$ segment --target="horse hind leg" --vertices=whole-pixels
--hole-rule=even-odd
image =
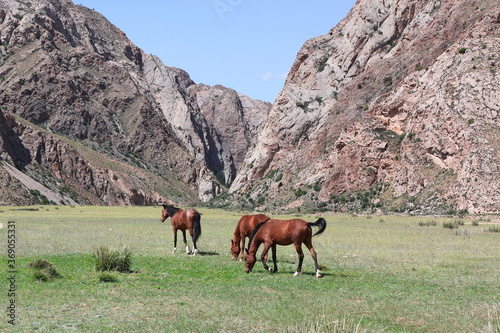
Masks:
[[[312,245],[312,242],[305,242],[305,244],[309,250],[314,262],[316,273],[316,278],[320,278],[321,276],[321,272],[318,265],[317,258],[317,254]]]
[[[193,256],[197,254],[198,253],[197,246],[196,242],[193,240],[193,249],[192,254]]]
[[[183,237],[183,241],[185,246],[186,252],[186,254],[190,254],[189,248],[187,242],[186,235],[186,231],[184,230],[182,230]]]
[[[297,270],[293,275],[294,277],[298,276],[301,272],[302,264],[303,264],[304,254],[302,250],[301,244],[296,244],[295,247],[298,255],[299,261],[298,265]]]

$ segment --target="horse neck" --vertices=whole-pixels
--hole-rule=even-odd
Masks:
[[[259,247],[262,242],[262,238],[261,240],[256,234],[252,240],[251,244],[249,244],[248,253],[251,254],[255,255]]]
[[[182,213],[182,209],[178,208],[171,207],[167,209],[167,211],[171,218],[173,219],[175,215]]]
[[[238,229],[236,230],[235,231],[233,235],[233,242],[238,243],[239,243],[241,239],[239,230]]]

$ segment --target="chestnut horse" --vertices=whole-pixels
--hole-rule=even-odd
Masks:
[[[196,243],[198,239],[201,235],[200,213],[194,209],[190,208],[185,210],[168,205],[163,205],[163,208],[161,218],[161,222],[163,222],[170,216],[173,229],[174,237],[174,248],[173,253],[175,253],[177,249],[177,231],[181,229],[183,236],[183,240],[186,247],[186,253],[190,254],[189,248],[187,244],[186,235],[186,230],[189,230],[190,236],[192,237],[193,245],[193,249],[192,253],[194,256],[198,252]]]
[[[252,232],[259,223],[266,221],[270,219],[269,217],[263,214],[259,214],[255,215],[244,215],[239,221],[234,232],[233,237],[231,244],[232,260],[237,260],[241,253],[240,261],[244,259],[245,239],[250,236]]]
[[[321,277],[317,261],[317,255],[312,245],[312,227],[318,227],[319,229],[313,236],[320,235],[326,228],[326,219],[320,218],[314,223],[309,223],[301,219],[281,220],[272,219],[261,223],[255,228],[250,237],[249,246],[245,260],[245,272],[250,273],[256,261],[256,253],[260,245],[264,242],[264,246],[261,256],[261,260],[265,269],[271,272],[277,272],[276,253],[276,245],[289,245],[294,244],[299,260],[297,271],[293,275],[295,276],[300,275],[304,256],[302,249],[303,242],[309,250],[314,261],[316,273],[316,277]],[[274,269],[268,268],[266,255],[270,248],[272,249],[272,257],[274,264]]]

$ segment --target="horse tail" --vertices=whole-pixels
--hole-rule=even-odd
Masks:
[[[193,220],[193,242],[196,242],[201,235],[202,234],[201,225],[201,216],[199,212],[195,211],[194,213]]]
[[[324,218],[320,218],[314,223],[307,223],[307,226],[310,227],[316,227],[320,228],[318,230],[313,236],[319,235],[323,233],[325,231],[326,227],[326,221]]]

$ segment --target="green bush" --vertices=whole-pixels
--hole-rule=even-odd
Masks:
[[[295,191],[295,196],[298,197],[305,195],[308,192],[305,190],[303,190],[300,188]]]
[[[107,247],[103,247],[98,248],[94,253],[95,265],[96,270],[101,272],[108,271],[116,271],[120,272],[125,273],[131,272],[132,256],[132,251],[125,246],[121,251],[117,250],[111,250]]]

